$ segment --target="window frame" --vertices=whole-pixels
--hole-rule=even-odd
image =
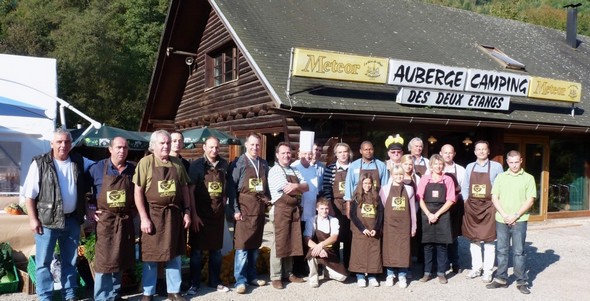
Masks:
[[[526,65],[504,53],[502,50],[496,47],[487,45],[481,44],[477,46],[485,53],[501,64],[507,69],[515,70],[520,71],[526,71]]]
[[[238,79],[238,50],[236,46],[232,41],[224,44],[220,47],[206,54],[206,89],[214,88],[236,80]],[[229,62],[231,65],[231,70],[227,69]]]

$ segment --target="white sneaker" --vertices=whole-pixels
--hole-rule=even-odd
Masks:
[[[407,282],[406,277],[402,277],[404,276],[400,277],[399,276],[398,286],[401,288],[407,288]]]
[[[389,276],[387,276],[385,283],[385,284],[387,287],[391,287],[395,284],[394,283],[395,276],[391,275]]]
[[[357,285],[358,287],[362,287],[363,288],[367,286],[366,280],[364,279],[358,279],[357,281]]]
[[[186,291],[186,295],[193,296],[191,295],[196,295],[199,288],[199,287],[192,285],[194,286],[192,286]]]
[[[229,292],[230,290],[229,288],[221,284],[219,284],[218,286],[217,284],[216,290],[219,292]]]
[[[317,281],[309,281],[309,283],[310,287],[315,288],[319,287],[319,282]]]
[[[487,283],[491,283],[492,281],[492,274],[486,274],[488,273],[484,274],[483,274],[482,278],[482,282]]]
[[[467,279],[473,279],[478,277],[482,275],[482,271],[480,270],[471,270],[466,276]]]
[[[378,280],[377,282],[377,279],[373,277],[370,277],[369,280],[369,284],[373,287],[379,287],[380,285]]]

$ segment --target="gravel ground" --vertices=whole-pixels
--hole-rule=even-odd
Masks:
[[[276,300],[382,300],[394,298],[402,300],[553,300],[590,300],[586,273],[590,268],[590,218],[574,218],[553,220],[543,222],[529,223],[526,252],[529,272],[531,295],[521,295],[516,288],[514,276],[509,280],[510,286],[504,289],[488,290],[479,279],[469,280],[465,278],[467,271],[457,275],[448,274],[449,283],[443,286],[435,279],[425,283],[418,282],[416,277],[410,281],[408,288],[404,289],[397,287],[385,287],[383,278],[380,287],[358,288],[351,277],[345,284],[330,280],[320,281],[320,288],[311,288],[306,284],[287,284],[284,290],[277,290],[268,285],[263,287],[249,287],[246,294],[238,295],[233,290],[227,293],[216,292],[204,287],[197,296],[193,296],[190,300],[259,300],[263,301]],[[17,294],[0,294],[0,300],[28,301],[37,299],[35,295]],[[463,267],[470,267],[470,258],[467,242],[460,238],[460,254]],[[123,297],[133,301],[140,301],[141,294],[136,294]],[[262,275],[262,279],[268,280],[268,275]],[[167,300],[162,297],[156,297],[155,300]],[[413,274],[418,276],[417,270]]]

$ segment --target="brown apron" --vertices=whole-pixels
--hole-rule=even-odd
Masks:
[[[381,244],[380,233],[373,237],[367,237],[359,230],[353,222],[351,222],[352,240],[351,255],[349,265],[349,271],[357,273],[381,273],[383,269],[381,251]],[[363,198],[360,204],[350,210],[356,210],[356,217],[359,218],[366,229],[371,230],[375,229],[375,224],[378,212],[378,205],[379,199],[370,200],[369,198]],[[353,206],[359,203],[353,202]]]
[[[338,251],[339,253],[339,247],[336,245],[329,245],[331,246],[326,246],[322,249],[327,252],[327,257],[323,258],[317,257],[318,264],[322,264],[343,275],[347,275],[347,271],[343,264],[339,260]],[[317,243],[327,240],[331,235],[331,229],[330,216],[328,216],[329,232],[325,233],[319,230],[317,226],[318,224],[318,218],[316,215],[315,221],[316,229],[313,236],[311,240]],[[311,249],[309,249],[305,259],[307,260],[313,257],[311,254]]]
[[[331,210],[331,215],[335,216],[340,220],[340,216],[346,216],[346,212],[345,201],[343,200],[345,191],[345,181],[347,174],[347,170],[341,170],[335,169],[334,181],[332,185],[333,197],[333,202]]]
[[[442,214],[434,224],[430,224],[428,218],[422,210],[421,214],[422,228],[422,243],[452,244],[452,235],[451,230],[450,215],[448,211]],[[425,187],[424,198],[425,205],[432,214],[436,213],[446,202],[446,187],[444,183],[433,183],[429,182]]]
[[[141,240],[142,244],[141,260],[147,262],[165,262],[179,255],[184,255],[186,250],[185,241],[185,234],[183,222],[183,201],[181,189],[178,179],[177,171],[175,167],[156,167],[155,157],[152,154],[152,179],[150,187],[146,190],[145,195],[151,221],[153,225],[153,230],[150,234],[142,232]]]
[[[384,216],[383,237],[382,241],[383,247],[383,265],[387,267],[409,267],[411,260],[410,248],[411,226],[411,220],[410,199],[403,184],[396,186],[392,185],[386,200],[384,211]]]
[[[238,199],[240,211],[242,216],[242,220],[236,221],[234,237],[234,247],[241,250],[248,249],[257,249],[261,246],[265,220],[265,212],[268,201],[268,197],[264,194],[265,190],[256,192],[256,186],[260,185],[267,188],[266,169],[266,164],[260,164],[259,168],[260,172],[260,179],[257,177],[255,168],[251,164],[247,164],[243,181],[242,187],[239,188],[239,194]]]
[[[456,191],[455,197],[456,201],[454,205],[449,209],[451,221],[452,237],[455,238],[462,235],[462,230],[461,232],[464,210],[464,202],[461,195],[461,188],[458,182],[457,177],[456,166],[454,166],[455,170],[454,172],[446,172],[445,174],[450,177],[453,181],[455,185],[455,193]]]
[[[204,175],[202,183],[196,183],[195,193],[197,214],[203,223],[198,232],[190,231],[190,242],[191,246],[199,250],[220,250],[223,246],[224,222],[224,206],[226,178],[226,170],[213,167],[205,157],[204,168]]]
[[[363,174],[370,174],[373,180],[373,189],[375,189],[375,191],[379,191],[381,186],[380,182],[381,178],[379,174],[379,170],[377,168],[373,169],[365,170],[362,169],[362,163],[361,161],[361,166],[359,172],[359,180],[357,184],[358,187],[358,185],[362,185],[361,180]]]
[[[489,175],[490,171],[491,162],[488,162],[488,173],[474,172],[475,166],[470,175],[469,192],[469,196],[468,200],[464,202],[464,215],[462,229],[463,236],[472,241],[478,241],[491,242],[496,239],[495,218],[495,208],[491,199],[491,191],[492,187]]]
[[[274,227],[275,237],[276,257],[281,258],[293,256],[303,256],[303,251],[301,225],[301,213],[300,208],[301,198],[301,194],[295,195],[289,195],[285,193],[274,203]],[[287,175],[285,172],[283,166],[282,168],[289,183],[299,183],[299,179],[294,175]]]
[[[427,170],[428,169],[426,165],[416,164],[414,164],[414,168],[416,175],[417,173],[420,177],[424,176]]]
[[[102,211],[100,218],[97,222],[94,267],[95,271],[101,273],[110,273],[119,272],[133,267],[135,262],[135,237],[133,221],[131,214],[134,203],[134,186],[131,175],[120,174],[116,176],[106,174],[110,159],[106,159],[104,166],[103,181],[101,190],[97,196],[97,208]]]

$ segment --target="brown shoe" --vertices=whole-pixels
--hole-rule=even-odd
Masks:
[[[439,282],[442,284],[447,284],[448,282],[447,278],[443,275],[439,275],[438,278]]]
[[[272,287],[276,289],[282,289],[284,288],[281,280],[272,280],[271,283]]]
[[[421,279],[418,280],[421,282],[426,282],[430,280],[430,276],[429,274],[425,274]]]
[[[290,275],[288,279],[289,282],[296,283],[302,283],[306,281],[302,278],[300,278],[294,275]]]
[[[153,297],[155,296],[152,295],[143,295],[141,299],[141,301],[153,301]]]
[[[186,301],[184,297],[183,297],[178,293],[168,293],[168,299],[171,301]]]

